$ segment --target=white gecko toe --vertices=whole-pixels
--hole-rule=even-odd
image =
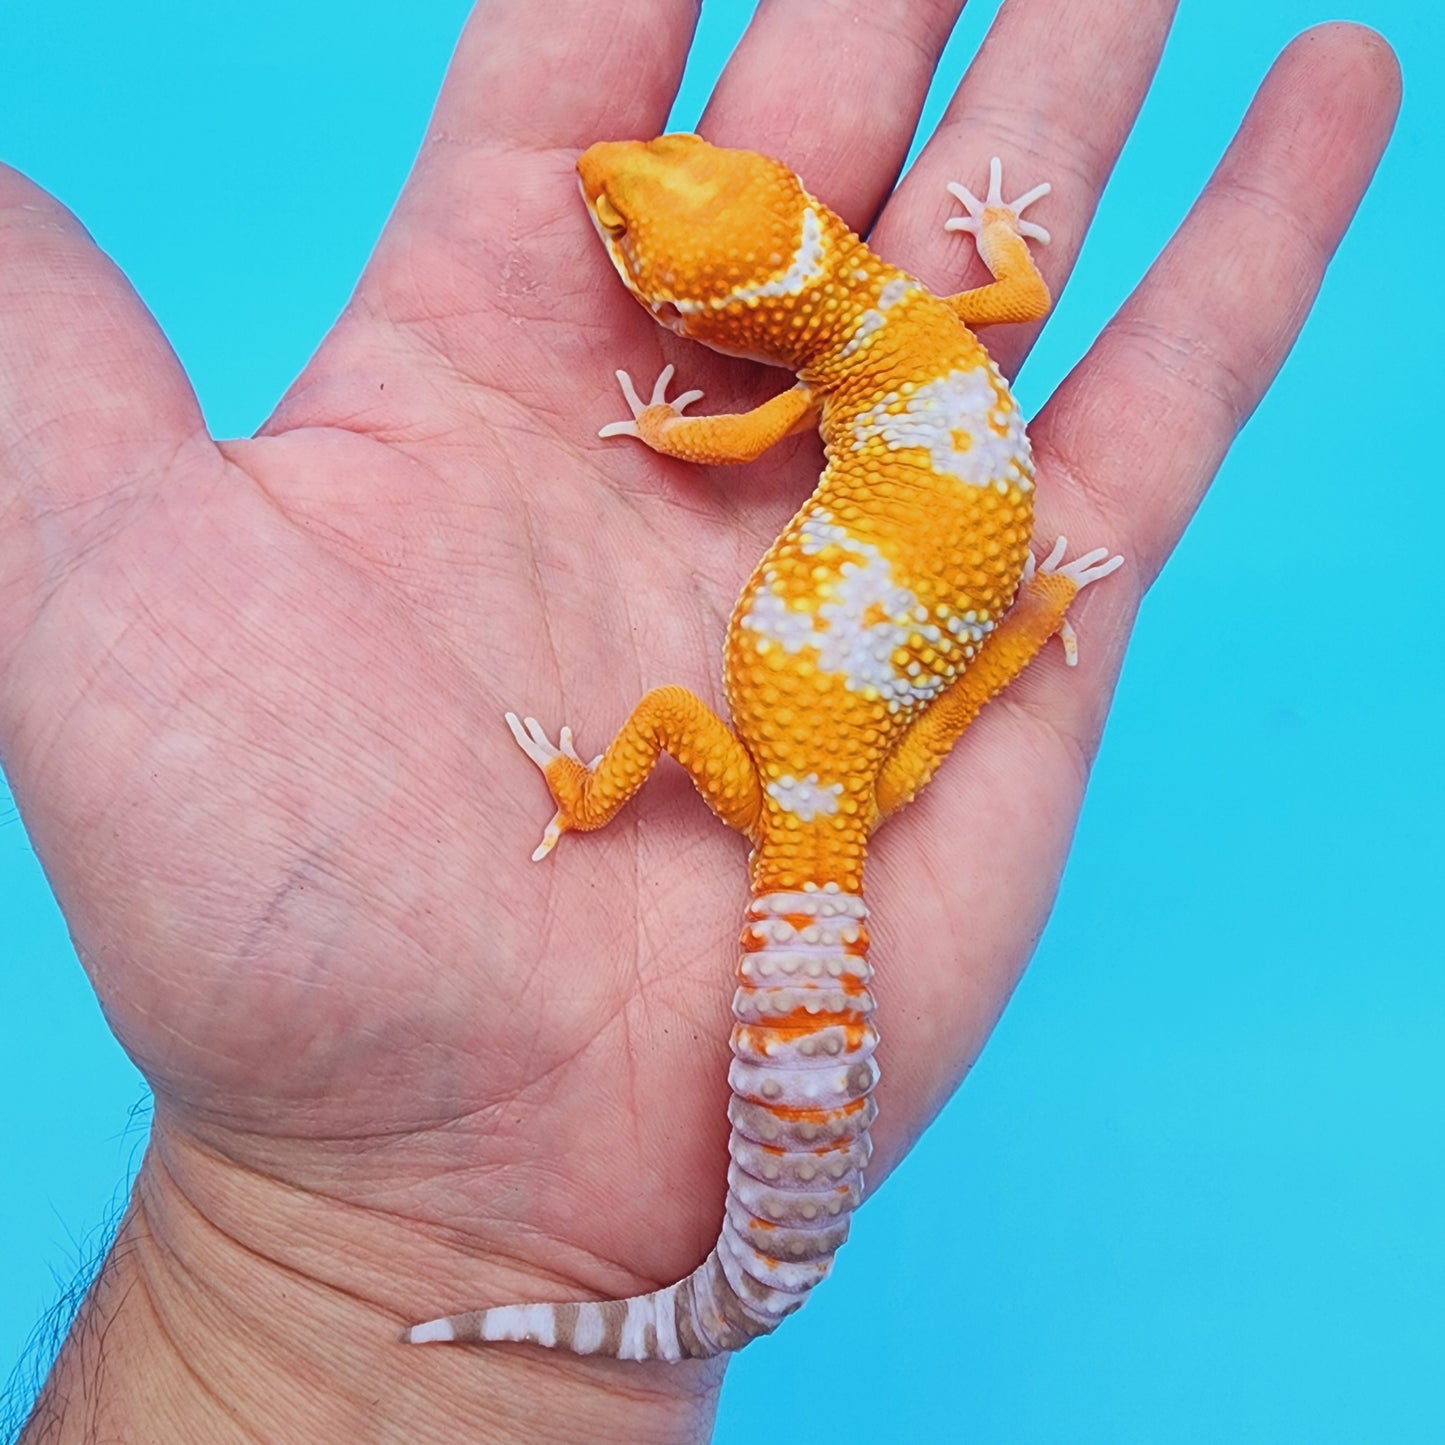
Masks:
[[[1037,573],[1063,576],[1074,582],[1079,590],[1110,575],[1125,563],[1123,555],[1111,554],[1108,548],[1096,548],[1067,563],[1063,562],[1067,549],[1067,539],[1060,535],[1043,563],[1036,563],[1031,553],[1025,564],[1022,579],[1026,581]],[[1066,664],[1072,668],[1078,661],[1078,634],[1066,618],[1059,627],[1058,634],[1064,650]]]
[[[565,727],[562,731],[563,746],[559,748],[553,745],[536,719],[529,717],[521,720],[515,713],[507,712],[504,717],[516,742],[539,769],[545,771],[546,767],[559,756],[566,755],[570,742],[570,730]]]
[[[505,719],[514,739],[538,769],[544,772],[550,763],[563,756],[586,767],[592,772],[600,760],[600,754],[589,763],[584,763],[575,749],[572,729],[564,725],[559,731],[558,745],[553,745],[538,721],[533,718],[519,718],[517,714],[508,711]],[[551,853],[565,830],[561,810],[557,810],[546,826],[541,841],[531,856],[533,861],[540,861]]]
[[[627,436],[638,437],[637,420],[647,407],[668,406],[676,415],[681,416],[685,408],[700,399],[704,393],[698,389],[687,390],[671,401],[667,400],[666,391],[674,375],[675,367],[669,363],[658,376],[649,399],[643,402],[628,372],[618,369],[615,374],[632,415],[631,419],[607,424],[599,429],[598,436],[604,438]]]
[[[1051,183],[1040,183],[1012,201],[1005,201],[1002,192],[1002,162],[997,156],[990,160],[989,188],[982,200],[960,182],[949,182],[945,188],[964,205],[967,215],[953,217],[945,221],[945,229],[979,235],[991,212],[1005,212],[1018,234],[1046,245],[1052,237],[1046,228],[1034,222],[1022,220],[1022,211],[1051,192]]]

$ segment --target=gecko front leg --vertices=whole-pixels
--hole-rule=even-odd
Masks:
[[[810,388],[802,382],[747,413],[723,413],[706,417],[684,417],[683,410],[704,395],[700,390],[688,390],[669,402],[665,394],[675,372],[671,363],[662,370],[647,402],[642,401],[627,371],[615,372],[632,413],[632,419],[610,423],[600,429],[599,437],[633,436],[662,454],[696,463],[711,464],[741,463],[753,460],[790,433],[812,428],[818,407]]]
[[[1077,639],[1065,616],[1078,591],[1108,576],[1124,564],[1124,558],[1099,547],[1065,564],[1066,540],[1060,536],[1043,564],[1035,564],[1031,553],[1013,606],[995,631],[986,638],[969,667],[909,728],[881,768],[875,790],[876,824],[915,797],[983,706],[1018,676],[1053,635],[1060,634],[1069,666],[1077,664]]]
[[[1022,211],[1051,192],[1049,182],[1039,184],[1010,203],[1002,199],[1002,162],[996,157],[990,161],[990,185],[982,200],[960,182],[948,183],[947,190],[965,205],[967,214],[946,220],[945,229],[973,234],[979,254],[995,279],[989,284],[944,298],[970,328],[1001,323],[1037,320],[1048,314],[1052,304],[1051,294],[1026,244],[1026,237],[1047,245],[1050,233],[1037,223],[1021,219]]]

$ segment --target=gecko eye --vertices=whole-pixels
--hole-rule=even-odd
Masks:
[[[621,237],[626,231],[626,221],[616,209],[606,194],[602,193],[598,195],[594,205],[594,213],[599,223],[608,234],[614,237]]]

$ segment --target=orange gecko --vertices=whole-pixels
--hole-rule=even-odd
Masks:
[[[775,1328],[829,1271],[863,1192],[878,1071],[862,873],[871,832],[916,795],[984,704],[1016,677],[1052,635],[1060,632],[1071,664],[1077,649],[1064,615],[1076,593],[1123,563],[1100,548],[1065,564],[1063,538],[1037,566],[1030,553],[1034,473],[1022,419],[1005,381],[971,328],[1045,316],[1051,297],[1025,242],[1049,237],[1020,214],[1049,191],[1045,184],[1006,204],[996,159],[985,198],[951,184],[966,212],[946,225],[972,234],[994,281],[944,298],[878,257],[784,165],[755,153],[717,148],[690,134],[593,145],[578,160],[584,202],[624,284],[662,325],[721,351],[791,368],[797,384],[747,414],[685,417],[696,391],[667,400],[668,366],[645,402],[619,371],[632,418],[603,427],[602,436],[632,436],[662,454],[704,463],[748,462],[800,427],[820,426],[827,462],[816,489],[758,565],[734,608],[725,643],[725,689],[732,727],[680,686],[648,692],[600,758],[582,762],[565,726],[555,746],[534,719],[506,718],[518,743],[542,772],[558,807],[535,856],[545,857],[563,832],[603,827],[639,789],[664,750],[680,762],[715,813],[752,843],[751,884],[733,1012],[728,1190],[718,1244],[693,1273],[666,1288],[620,1301],[501,1305],[412,1327],[410,1342],[508,1340],[635,1360],[703,1358],[738,1349]]]

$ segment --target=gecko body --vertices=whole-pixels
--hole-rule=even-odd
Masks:
[[[751,883],[733,1011],[728,1187],[719,1242],[700,1267],[670,1287],[619,1301],[494,1306],[412,1327],[411,1342],[509,1340],[631,1359],[697,1359],[740,1348],[798,1308],[829,1270],[862,1195],[878,1073],[862,870],[870,833],[921,789],[974,716],[1059,631],[1074,659],[1065,611],[1078,590],[1121,565],[1101,548],[1065,564],[1062,538],[1042,565],[1031,559],[1034,469],[1018,406],[972,327],[1042,317],[1051,301],[1025,242],[1048,234],[1019,215],[1047,186],[1005,204],[996,160],[985,198],[952,186],[967,212],[948,224],[973,234],[994,281],[946,298],[879,258],[778,161],[675,134],[649,142],[599,143],[577,165],[586,206],[624,284],[662,325],[717,349],[792,369],[798,383],[748,414],[685,417],[698,392],[667,400],[668,367],[646,402],[619,372],[632,417],[601,429],[698,463],[746,462],[792,431],[817,424],[827,457],[817,488],[757,566],[731,615],[723,669],[731,727],[681,687],[649,692],[602,755],[585,764],[564,727],[555,747],[536,721],[507,716],[516,740],[543,772],[558,807],[535,856],[544,856],[564,831],[602,827],[639,788],[664,750],[680,761],[714,811],[751,841]]]

